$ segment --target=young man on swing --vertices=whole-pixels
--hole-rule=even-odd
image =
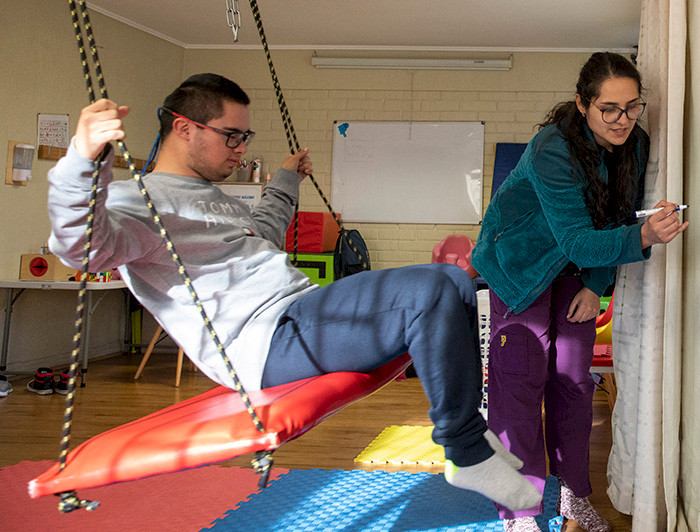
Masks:
[[[454,486],[474,490],[515,511],[534,506],[542,496],[516,469],[523,463],[505,450],[477,410],[481,396],[481,370],[477,331],[477,308],[471,278],[455,265],[433,264],[358,273],[320,288],[294,267],[280,247],[294,211],[301,180],[312,171],[307,149],[286,157],[254,210],[213,186],[231,174],[255,134],[249,128],[248,96],[235,83],[216,74],[201,74],[190,77],[165,99],[160,115],[161,145],[157,165],[143,180],[204,307],[245,389],[254,390],[331,372],[344,371],[368,372],[409,351],[429,402],[434,441],[445,447],[447,481]],[[108,154],[100,168],[90,259],[91,270],[102,271],[117,267],[132,292],[202,371],[214,381],[233,388],[231,377],[170,255],[134,180],[112,182],[113,141],[125,138],[122,122],[129,109],[103,99],[83,109],[68,154],[49,172],[50,249],[67,264],[78,269],[82,261],[94,159],[106,148]]]

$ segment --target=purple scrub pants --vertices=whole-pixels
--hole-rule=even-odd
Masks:
[[[526,463],[520,471],[543,493],[546,475],[545,444],[551,473],[563,479],[578,497],[587,497],[591,492],[589,477],[589,443],[592,421],[592,401],[595,385],[590,373],[595,337],[595,319],[580,323],[568,323],[566,316],[570,302],[583,285],[578,276],[561,276],[526,310],[516,315],[491,291],[490,296],[491,322],[491,340],[489,356],[488,427],[500,437],[505,446]],[[543,507],[541,503],[533,508],[514,512],[497,505],[501,518],[532,516],[542,513]],[[542,412],[543,398],[545,413],[543,431]]]

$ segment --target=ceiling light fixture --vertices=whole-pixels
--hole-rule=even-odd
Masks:
[[[429,59],[354,57],[323,57],[312,55],[311,64],[317,68],[328,69],[391,69],[414,70],[510,70],[512,66],[512,55],[506,59],[469,59],[435,58]]]

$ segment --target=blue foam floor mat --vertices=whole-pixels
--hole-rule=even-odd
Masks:
[[[240,531],[327,531],[332,530],[357,531],[504,531],[493,502],[477,493],[452,487],[446,483],[442,474],[352,470],[292,470],[274,481],[265,489],[253,495],[223,517],[214,521],[207,530],[218,532],[233,530]],[[542,531],[556,532],[561,529],[561,517],[554,516],[559,489],[556,478],[548,477],[544,494],[544,512],[536,518]]]

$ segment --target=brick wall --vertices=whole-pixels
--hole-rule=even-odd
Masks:
[[[327,89],[319,90],[292,89],[284,92],[297,137],[303,145],[309,147],[314,165],[314,177],[330,201],[333,124],[334,120],[441,121],[485,121],[483,208],[490,199],[496,142],[528,142],[536,132],[536,126],[554,104],[572,97],[570,92],[538,91],[384,90]],[[378,269],[430,262],[432,247],[448,234],[461,233],[477,240],[479,225],[389,224],[352,223],[347,227],[359,229],[369,248],[373,269]],[[273,172],[289,151],[273,90],[255,89],[249,92],[253,102],[251,109],[251,126],[256,132],[256,139],[249,152],[249,156],[263,155],[265,171]],[[300,210],[324,211],[326,207],[310,181],[302,183]]]

